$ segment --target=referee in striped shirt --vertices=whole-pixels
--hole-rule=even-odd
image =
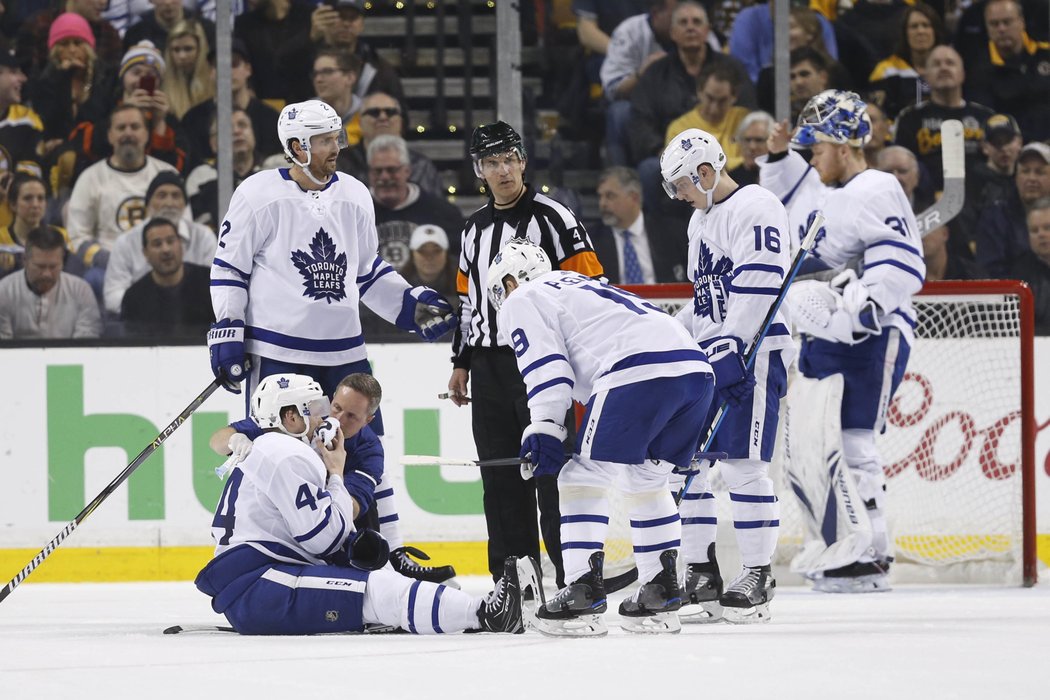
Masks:
[[[461,299],[460,323],[453,339],[453,372],[448,385],[451,399],[458,406],[467,405],[467,379],[472,376],[472,428],[479,459],[514,457],[520,453],[522,431],[530,422],[526,391],[512,348],[498,330],[496,310],[488,303],[485,285],[491,261],[512,237],[525,238],[542,247],[557,268],[595,277],[603,273],[586,230],[570,209],[524,183],[526,155],[520,135],[509,125],[501,121],[474,129],[470,150],[476,175],[484,180],[492,198],[469,218],[464,228],[456,289]],[[538,491],[540,525],[547,552],[555,566],[557,587],[565,586],[561,557],[557,481],[556,476],[524,480],[517,469],[482,467],[484,507],[488,531],[488,564],[495,581],[501,574],[506,556],[531,556],[540,561],[536,513]]]

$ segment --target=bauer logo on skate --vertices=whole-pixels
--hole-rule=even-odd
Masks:
[[[292,253],[291,259],[303,278],[304,291],[303,295],[318,300],[325,300],[329,303],[346,298],[345,283],[347,268],[347,259],[345,253],[337,253],[335,245],[328,233],[322,228],[317,231],[310,244],[308,253],[298,249]]]

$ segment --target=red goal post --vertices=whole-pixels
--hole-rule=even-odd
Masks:
[[[1032,293],[1024,282],[1005,280],[928,282],[914,301],[917,313],[916,340],[905,377],[889,408],[887,432],[878,439],[886,463],[889,521],[902,571],[914,571],[906,580],[1005,581],[1033,585],[1037,578],[1035,517],[1034,310]],[[779,481],[782,507],[779,563],[785,565],[801,543],[801,524],[793,496]],[[650,299],[672,314],[692,299],[692,286],[687,284],[629,285],[626,290]],[[773,470],[783,458],[778,448]],[[719,533],[719,546],[723,547],[724,533]]]

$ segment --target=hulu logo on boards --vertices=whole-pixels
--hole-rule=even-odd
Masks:
[[[158,435],[160,427],[145,417],[131,413],[84,413],[83,365],[54,365],[47,368],[48,517],[52,521],[71,521],[94,494],[85,494],[85,457],[91,448],[120,448],[126,456],[106,476],[107,480],[115,475]],[[163,520],[166,512],[164,481],[165,470],[170,469],[190,479],[196,499],[206,511],[212,511],[224,486],[213,470],[220,460],[208,446],[209,436],[232,419],[227,413],[198,410],[172,439],[191,439],[191,465],[168,464],[163,445],[128,478],[128,520]],[[402,504],[408,498],[421,510],[438,515],[473,515],[482,513],[481,481],[451,482],[443,479],[437,466],[414,466],[405,469],[405,489],[397,495]],[[404,452],[412,454],[440,454],[440,418],[438,409],[404,409]]]

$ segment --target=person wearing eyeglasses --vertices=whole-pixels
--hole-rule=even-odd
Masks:
[[[385,92],[375,92],[365,97],[360,112],[360,124],[361,138],[359,142],[340,152],[338,164],[340,170],[368,183],[369,176],[367,150],[373,139],[382,135],[388,135],[405,138],[405,113],[403,107],[395,97]],[[409,149],[409,180],[419,186],[424,192],[444,196],[445,192],[441,186],[436,167],[428,157],[417,151]]]
[[[350,52],[339,49],[320,49],[314,59],[311,77],[317,99],[327,103],[341,116],[347,135],[347,144],[354,145],[361,140],[360,111],[362,107],[362,99],[353,92],[361,71],[362,64],[360,59]]]

